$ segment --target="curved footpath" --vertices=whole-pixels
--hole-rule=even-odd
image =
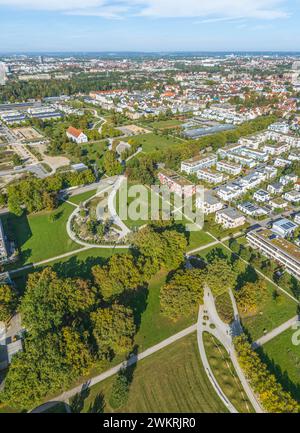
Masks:
[[[117,192],[121,185],[124,180],[124,176],[118,176],[115,181],[112,180],[108,181],[107,179],[102,182],[104,186],[108,184],[105,188],[100,190],[94,195],[87,200],[83,203],[84,205],[91,200],[96,197],[112,189],[113,190],[108,199],[108,208],[114,223],[119,226],[122,230],[122,234],[119,238],[123,238],[131,232],[123,222],[122,222],[117,213],[114,206],[114,200]],[[101,244],[103,245],[89,243],[82,240],[78,239],[72,229],[72,221],[75,216],[80,212],[80,206],[75,204],[76,209],[72,212],[68,219],[66,227],[67,233],[71,240],[80,245],[87,248],[96,248],[100,249],[115,248],[125,249],[129,248],[129,245],[113,245]]]
[[[204,302],[203,306],[200,306],[197,328],[198,334],[198,342],[201,359],[205,367],[208,377],[219,396],[231,412],[235,413],[237,411],[232,404],[228,404],[228,400],[224,395],[219,386],[210,368],[205,351],[203,340],[203,332],[207,332],[213,335],[224,347],[230,357],[237,374],[247,396],[253,407],[257,413],[262,413],[264,412],[249,384],[239,364],[237,359],[233,343],[233,338],[238,335],[240,335],[242,331],[237,308],[232,292],[229,292],[231,297],[234,311],[235,319],[232,325],[225,324],[220,318],[217,312],[213,296],[209,288],[207,286],[204,291]],[[204,316],[208,316],[209,320],[204,320]],[[209,326],[213,324],[213,328]]]

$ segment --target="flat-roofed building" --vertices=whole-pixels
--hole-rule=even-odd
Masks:
[[[247,235],[247,239],[251,247],[258,249],[267,257],[274,260],[285,267],[287,271],[294,275],[298,279],[300,279],[300,250],[297,246],[283,238],[278,238],[275,233],[269,230],[265,229],[261,229],[249,232]]]
[[[286,237],[292,235],[294,232],[298,227],[296,223],[285,218],[283,218],[273,223],[272,230],[273,232],[282,237]]]
[[[226,161],[218,161],[217,164],[216,169],[219,171],[227,173],[231,175],[235,176],[241,173],[242,167],[241,165]]]
[[[197,156],[181,162],[181,171],[183,171],[187,173],[187,174],[191,174],[195,173],[200,169],[205,168],[209,168],[217,164],[217,156],[212,154],[211,155],[207,155],[206,157],[201,156]]]
[[[222,182],[229,177],[225,177],[222,173],[215,172],[211,170],[207,169],[201,169],[197,171],[197,175],[198,179],[203,180],[206,182],[213,184],[217,184]]]
[[[0,264],[3,264],[7,262],[8,260],[8,251],[7,249],[5,235],[1,219],[0,221]]]
[[[196,199],[196,207],[201,210],[206,215],[214,213],[222,209],[223,205],[222,201],[217,198],[210,193],[206,192],[204,192],[203,198],[201,197]]]
[[[168,186],[169,190],[174,193],[180,196],[184,195],[188,197],[193,195],[196,191],[196,186],[191,182],[187,179],[172,170],[166,169],[161,169],[158,175],[161,184]]]
[[[225,229],[236,228],[245,224],[246,220],[245,216],[243,215],[235,209],[233,208],[229,207],[216,212],[216,214],[215,221],[219,224],[221,224]]]
[[[257,201],[258,202],[266,202],[270,200],[270,194],[266,191],[261,189],[257,191],[256,191],[253,196],[253,199]]]

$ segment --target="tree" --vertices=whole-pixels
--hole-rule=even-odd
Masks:
[[[139,267],[133,255],[127,254],[118,254],[113,256],[112,256],[106,266],[95,266],[92,270],[95,282],[99,288],[104,300],[108,300],[120,294],[126,290],[134,290],[144,282],[142,270]]]
[[[225,259],[219,258],[215,258],[212,262],[208,264],[207,269],[207,274],[206,281],[214,296],[217,296],[222,294],[230,288],[233,288],[235,285],[237,276],[233,269],[231,264]]]
[[[196,269],[191,269],[193,270],[178,271],[168,283],[161,288],[160,298],[160,302],[162,313],[173,320],[177,320],[182,317],[187,317],[191,315],[191,313],[197,309],[199,305],[203,303],[203,289],[205,281],[205,274],[202,270]]]
[[[244,334],[234,339],[234,344],[239,363],[252,387],[266,411],[272,413],[298,413],[300,409],[299,404],[292,398],[291,394],[283,390],[282,386],[276,381],[276,377],[268,371],[266,364],[262,362],[257,352],[253,350],[245,335]]]
[[[14,312],[17,304],[17,296],[16,292],[12,286],[8,285],[0,285],[0,323],[1,321],[5,322],[8,321]]]
[[[108,355],[110,351],[116,354],[121,354],[128,353],[132,347],[133,341],[133,337],[136,331],[133,314],[132,310],[123,306],[114,303],[111,307],[97,309],[95,312],[91,313],[91,320],[93,328],[93,332],[98,348],[99,353]]]
[[[69,385],[72,376],[72,372],[66,362],[60,351],[60,336],[53,334],[48,334],[41,338],[26,338],[24,344],[24,350],[14,355],[13,359],[7,374],[3,393],[1,395],[1,400],[14,407],[30,409],[39,404],[44,397],[48,394],[52,394]]]
[[[129,382],[124,371],[120,371],[115,377],[115,379],[113,383],[109,400],[110,406],[114,409],[118,409],[126,404],[127,400],[128,400],[129,388]]]
[[[93,360],[87,341],[88,334],[83,332],[83,335],[71,327],[65,327],[62,329],[61,352],[64,357],[66,363],[74,373],[77,376],[84,374],[91,365]]]
[[[253,283],[249,282],[245,284],[242,288],[237,291],[235,291],[235,295],[239,309],[245,314],[246,312],[247,314],[256,312],[259,307],[265,300],[268,294],[267,289],[267,285],[263,279],[259,279],[257,282]]]
[[[122,165],[120,163],[117,159],[117,156],[115,152],[111,151],[106,151],[106,152],[103,159],[103,167],[105,171],[108,176],[112,176],[117,175],[122,173],[123,169]]]
[[[84,312],[89,312],[95,303],[96,295],[96,290],[86,281],[78,279],[60,279],[52,269],[46,267],[43,271],[29,275],[25,293],[20,305],[20,311],[22,316],[22,320],[27,330],[33,335],[41,335],[50,331],[55,332],[59,330],[63,325],[67,325]]]
[[[19,155],[15,154],[14,153],[12,160],[14,166],[18,166],[22,165],[22,160]]]
[[[170,230],[167,228],[158,232],[155,227],[151,226],[147,226],[135,234],[132,241],[136,248],[138,248],[141,254],[152,259],[154,268],[156,271],[163,266],[170,270],[178,268],[184,259],[184,254],[186,250],[187,243],[184,235],[174,230]],[[157,229],[160,230],[160,225]]]

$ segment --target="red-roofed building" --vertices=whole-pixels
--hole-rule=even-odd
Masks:
[[[83,132],[83,131],[77,129],[71,126],[70,126],[67,131],[66,134],[69,139],[77,143],[78,144],[82,143],[86,143],[88,142],[88,138]]]

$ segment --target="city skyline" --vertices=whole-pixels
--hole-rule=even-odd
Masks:
[[[121,0],[117,1],[89,0],[82,2],[71,0],[61,3],[57,1],[45,1],[41,4],[35,0],[0,0],[0,25],[2,29],[0,40],[0,52],[49,51],[57,52],[74,51],[104,52],[109,51],[140,51],[144,52],[167,51],[297,51],[300,43],[298,28],[300,9],[300,0],[263,0],[251,2],[251,6],[246,1],[229,0],[212,0],[207,4],[193,0],[186,0],[182,6],[168,0]]]

